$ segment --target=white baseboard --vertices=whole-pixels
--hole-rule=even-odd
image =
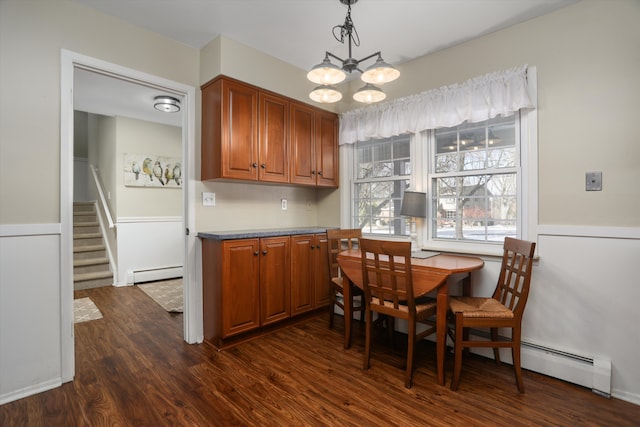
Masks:
[[[31,386],[2,395],[0,395],[0,405],[24,398],[33,395],[53,389],[61,386],[62,382],[61,378],[57,378],[50,380]]]

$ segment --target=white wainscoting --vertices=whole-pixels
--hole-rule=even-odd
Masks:
[[[146,281],[181,277],[183,273],[184,247],[185,234],[183,228],[183,221],[181,217],[163,217],[139,218],[117,218],[117,250],[118,276],[116,282],[116,286],[123,286]]]
[[[24,397],[62,385],[61,360],[61,329],[60,238],[61,229],[60,224],[17,224],[0,226],[0,405]]]

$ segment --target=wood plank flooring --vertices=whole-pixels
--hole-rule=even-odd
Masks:
[[[76,379],[56,389],[0,406],[0,426],[335,426],[575,426],[639,426],[640,406],[615,399],[603,398],[586,389],[528,371],[524,372],[525,394],[518,394],[510,365],[496,366],[493,361],[475,356],[466,357],[458,392],[437,385],[435,379],[435,346],[425,341],[418,348],[413,387],[407,390],[403,385],[404,356],[401,349],[392,350],[381,334],[375,342],[370,370],[362,371],[363,329],[356,325],[352,349],[343,350],[342,323],[338,321],[334,330],[328,330],[328,315],[323,314],[271,334],[220,352],[205,344],[188,346],[183,340],[183,315],[167,313],[136,287],[107,287],[76,291],[76,298],[90,296],[103,313],[104,319],[76,324]],[[447,374],[450,380],[452,362],[448,359]]]

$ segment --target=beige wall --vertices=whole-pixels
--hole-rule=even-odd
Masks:
[[[385,87],[390,99],[464,81],[470,78],[524,64],[538,67],[539,174],[539,223],[546,224],[635,227],[640,226],[640,171],[640,144],[637,139],[638,97],[640,93],[640,0],[585,0],[550,14],[399,66],[402,76]],[[585,192],[585,173],[589,171],[603,171],[603,190],[599,192]]]
[[[0,5],[0,94],[0,183],[0,224],[33,223],[55,223],[60,221],[60,135],[60,64],[61,48],[197,87],[199,54],[198,50],[190,48],[73,2],[65,0],[1,0]]]
[[[178,188],[163,188],[125,187],[124,182],[124,154],[142,154],[182,159],[182,129],[178,127],[121,117],[116,117],[116,143],[114,149],[115,161],[112,165],[112,172],[115,178],[115,184],[114,193],[117,199],[117,209],[114,213],[116,218],[127,217],[178,217],[182,215],[182,190]],[[181,164],[185,163],[181,160]]]

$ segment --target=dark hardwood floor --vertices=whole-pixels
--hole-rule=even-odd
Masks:
[[[208,345],[188,345],[183,340],[183,316],[166,312],[136,287],[115,288],[107,287],[76,292],[76,298],[90,296],[103,313],[104,319],[76,324],[76,379],[56,389],[0,406],[0,426],[224,426],[233,425],[288,426],[324,425],[369,426],[639,426],[640,407],[620,400],[603,398],[586,389],[534,373],[524,371],[525,394],[518,394],[510,365],[497,366],[490,360],[475,356],[466,357],[458,392],[437,385],[435,381],[435,347],[426,341],[419,346],[412,389],[404,388],[403,371],[404,356],[401,350],[391,351],[382,334],[374,345],[370,371],[362,371],[363,329],[355,330],[353,348],[344,351],[341,321],[333,331],[328,329],[327,315],[321,315],[219,353]],[[448,359],[447,373],[450,380],[451,363]]]

